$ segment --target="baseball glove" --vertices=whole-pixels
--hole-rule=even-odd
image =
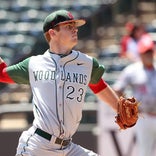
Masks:
[[[125,99],[127,98],[121,96],[118,102],[118,106],[117,115],[115,117],[115,122],[119,125],[120,129],[126,129],[135,125],[138,119],[138,107],[139,103],[134,97]]]

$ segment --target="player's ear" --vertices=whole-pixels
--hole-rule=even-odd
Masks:
[[[55,30],[53,29],[49,29],[48,31],[50,36],[54,36],[55,34]]]

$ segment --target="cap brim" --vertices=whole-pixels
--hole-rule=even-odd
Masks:
[[[56,26],[58,25],[70,23],[74,22],[76,25],[76,27],[79,27],[85,24],[86,22],[86,21],[82,19],[79,19],[75,20],[70,20],[58,23]]]

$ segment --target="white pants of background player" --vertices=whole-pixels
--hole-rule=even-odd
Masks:
[[[156,142],[156,116],[146,115],[148,114],[143,114],[143,118],[140,117],[136,125],[136,130],[137,144],[139,152],[139,156],[155,156],[156,154],[154,152],[154,145]]]
[[[18,144],[16,156],[98,156],[97,154],[78,145],[72,142],[63,149],[60,150],[61,146],[62,145],[59,145],[55,144],[53,139],[50,140],[52,141],[49,141],[38,135],[34,133],[34,128],[30,128],[28,131],[24,131],[21,136],[19,140],[19,144]]]

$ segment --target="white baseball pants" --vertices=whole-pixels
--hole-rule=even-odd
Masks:
[[[97,154],[80,146],[80,145],[75,144],[72,142],[68,145],[62,149],[61,150],[61,145],[59,145],[54,143],[54,139],[51,139],[50,141],[34,133],[34,128],[30,128],[28,131],[24,131],[19,139],[19,144],[18,144],[16,156],[98,156]]]

